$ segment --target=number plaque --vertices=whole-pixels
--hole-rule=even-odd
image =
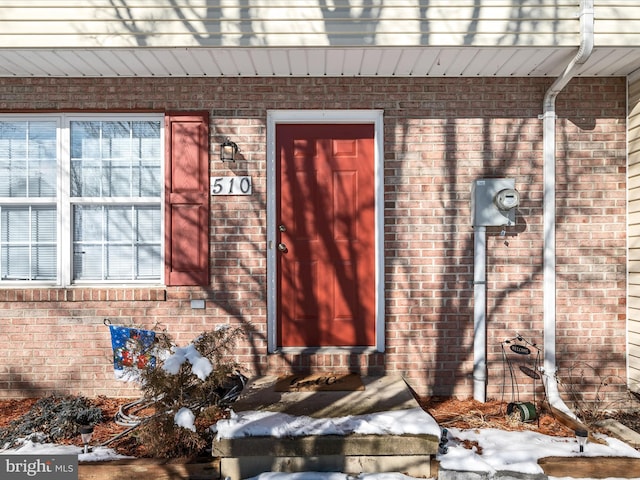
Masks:
[[[250,176],[229,176],[225,177],[211,177],[211,196],[228,195],[248,195],[252,194],[252,182]]]

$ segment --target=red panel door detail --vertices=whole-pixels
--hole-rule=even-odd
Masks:
[[[208,139],[208,116],[207,112],[200,114],[191,112],[184,114],[167,114],[165,118],[166,157],[165,190],[165,281],[167,285],[209,285],[209,176]]]
[[[276,134],[276,173],[279,189],[277,201],[278,249],[278,345],[284,347],[375,346],[375,324],[374,145],[374,125],[334,124],[305,125],[278,124]]]

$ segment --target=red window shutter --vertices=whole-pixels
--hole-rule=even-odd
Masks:
[[[165,281],[167,285],[209,285],[209,141],[208,114],[204,112],[172,113],[165,116],[166,159],[165,188]]]

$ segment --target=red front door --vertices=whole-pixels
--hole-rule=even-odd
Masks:
[[[277,311],[278,345],[284,347],[363,346],[375,345],[374,138],[374,125],[278,124],[276,132],[276,178],[279,189],[277,203],[278,270],[277,275],[279,297]]]

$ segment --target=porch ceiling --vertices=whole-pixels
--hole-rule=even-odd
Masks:
[[[560,75],[578,48],[562,47],[338,47],[327,48],[317,47],[271,48],[267,47],[199,48],[137,48],[55,49],[0,49],[0,77],[85,77],[246,76],[422,76],[445,77],[554,77]],[[596,47],[587,63],[579,67],[577,74],[583,76],[625,76],[640,68],[640,47]]]

